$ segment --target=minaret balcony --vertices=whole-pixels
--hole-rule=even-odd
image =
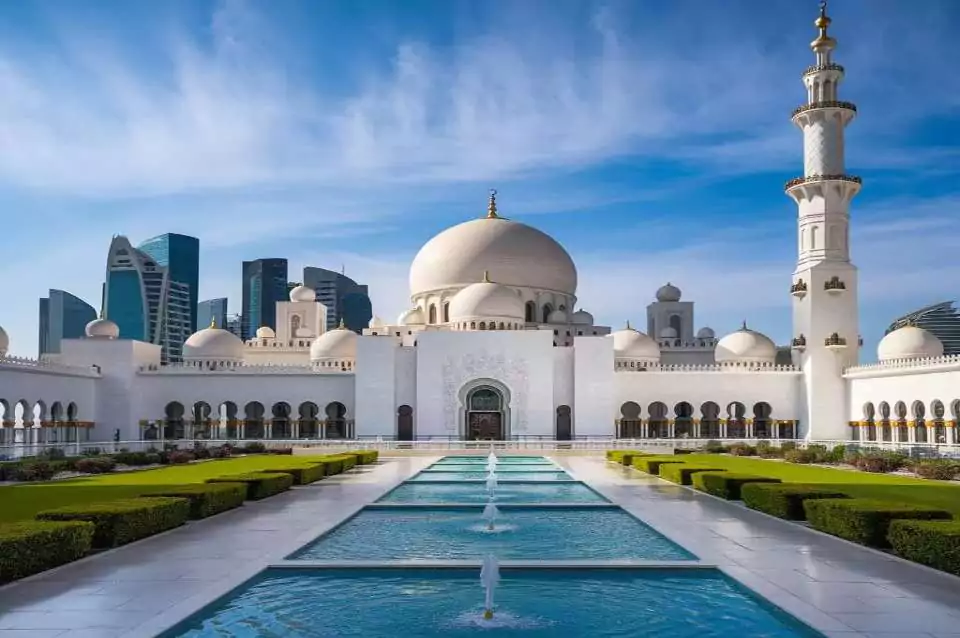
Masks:
[[[811,75],[819,72],[830,71],[834,71],[844,73],[845,69],[842,65],[834,63],[829,63],[825,64],[817,64],[807,67],[804,71],[802,75],[805,76]]]
[[[829,350],[838,351],[844,350],[847,346],[846,338],[840,337],[838,333],[834,333],[825,339],[824,344]]]
[[[806,347],[806,341],[805,337],[802,333],[799,337],[792,339],[791,344],[791,348],[798,351],[803,351]]]
[[[820,109],[842,109],[856,113],[857,109],[856,105],[850,102],[844,101],[819,101],[805,104],[798,107],[792,112],[791,117],[792,118],[809,111]]]
[[[791,285],[790,290],[790,294],[798,298],[799,299],[803,299],[806,295],[808,291],[808,287],[806,283],[801,279]]]
[[[832,278],[824,283],[824,290],[829,294],[834,295],[838,295],[846,291],[846,286],[844,282],[840,280],[838,276],[833,276]]]
[[[837,174],[835,175],[814,175],[798,177],[790,180],[785,184],[784,189],[789,192],[792,189],[797,187],[820,182],[835,181],[839,181],[846,182],[858,185],[862,185],[862,178],[858,176],[847,175],[843,174]]]

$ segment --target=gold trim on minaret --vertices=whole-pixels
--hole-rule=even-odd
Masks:
[[[836,46],[836,40],[827,34],[827,30],[832,21],[826,14],[827,4],[826,0],[821,0],[820,5],[820,12],[818,17],[814,23],[819,30],[819,35],[811,44],[811,48],[815,50],[822,47],[833,48]]]
[[[497,193],[497,189],[491,189],[490,192],[488,206],[487,219],[495,219],[499,217],[497,210],[496,197]]]

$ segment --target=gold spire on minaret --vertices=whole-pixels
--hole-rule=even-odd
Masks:
[[[210,329],[214,329],[217,328],[216,322],[216,318],[215,317],[211,317],[211,321],[209,327]]]
[[[826,48],[831,49],[836,46],[836,40],[827,34],[827,30],[832,21],[826,14],[827,4],[826,0],[821,0],[819,5],[820,7],[820,12],[818,17],[814,23],[819,30],[819,35],[811,44],[811,48],[816,51],[819,48]]]
[[[491,189],[490,192],[488,206],[487,219],[494,219],[498,218],[497,206],[496,201],[497,189]]]

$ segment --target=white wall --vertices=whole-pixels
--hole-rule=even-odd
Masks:
[[[23,417],[25,422],[33,422],[33,408],[39,401],[45,405],[44,419],[50,419],[50,408],[56,402],[60,402],[62,406],[61,418],[65,420],[67,407],[71,402],[77,405],[77,419],[85,421],[92,421],[96,419],[96,387],[99,380],[93,375],[84,375],[59,371],[52,367],[30,367],[23,365],[4,363],[0,359],[0,399],[7,405],[3,420],[14,420],[15,405],[22,400],[27,402],[28,406]]]
[[[360,389],[356,414],[356,430],[359,435],[381,435],[387,437],[394,436],[396,429],[396,406],[395,402],[397,369],[397,353],[400,349],[394,339],[370,336],[357,338],[356,368],[356,388]]]
[[[925,409],[925,418],[929,419],[933,417],[932,403],[938,399],[944,406],[946,420],[957,419],[952,412],[953,401],[960,401],[960,362],[951,369],[944,369],[944,367],[891,369],[878,366],[875,370],[847,372],[850,395],[849,421],[864,421],[864,405],[869,402],[873,403],[879,421],[879,404],[885,400],[890,406],[891,418],[895,418],[894,406],[899,401],[903,401],[907,409],[907,420],[913,420],[912,406],[915,401],[923,402]]]
[[[574,366],[575,382],[573,420],[573,428],[574,436],[612,436],[615,432],[612,415],[615,409],[616,391],[615,384],[613,341],[611,337],[576,337],[574,344]]]

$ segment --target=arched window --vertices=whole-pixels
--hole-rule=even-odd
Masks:
[[[301,326],[301,317],[298,315],[293,315],[290,319],[290,337],[296,337],[297,333]]]
[[[428,324],[437,324],[437,310],[435,304],[430,304],[428,312]]]
[[[528,301],[525,305],[525,322],[532,323],[536,321],[536,304],[532,301]]]
[[[444,302],[442,306],[442,320],[445,324],[450,321],[449,316],[449,302]]]
[[[549,304],[544,304],[542,311],[542,323],[548,323],[549,316],[553,311],[553,307]]]

